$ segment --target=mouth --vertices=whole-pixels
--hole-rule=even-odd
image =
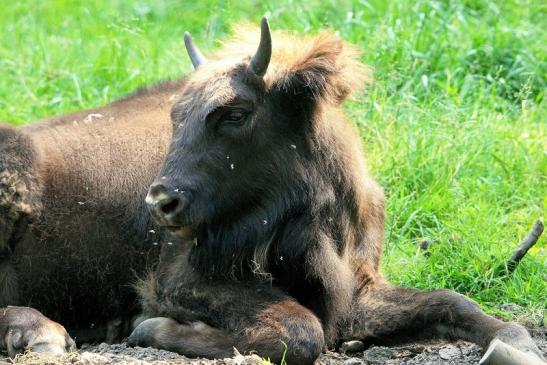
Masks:
[[[174,235],[179,238],[186,240],[191,240],[197,237],[197,231],[195,227],[191,226],[168,226],[164,228],[166,228]]]

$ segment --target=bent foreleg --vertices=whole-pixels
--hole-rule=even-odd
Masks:
[[[155,317],[144,321],[136,328],[128,340],[129,345],[150,346],[167,349],[189,356],[215,358],[232,357],[234,348],[243,353],[254,352],[278,364],[283,358],[290,364],[312,364],[324,348],[324,333],[319,319],[309,310],[291,298],[270,288],[225,283],[221,285],[208,286],[204,284],[191,288],[179,288],[167,298],[160,295],[157,299],[158,305],[144,305],[147,315]],[[146,302],[150,304],[152,299],[147,298]],[[155,293],[162,293],[161,289]]]

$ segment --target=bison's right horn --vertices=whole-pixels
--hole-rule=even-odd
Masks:
[[[251,60],[251,65],[253,72],[259,76],[264,76],[266,72],[271,58],[272,50],[272,43],[270,30],[267,18],[263,16],[261,23],[261,37],[259,46],[255,54]]]
[[[194,67],[194,69],[196,69],[202,64],[207,62],[207,60],[206,59],[195,45],[189,33],[185,31],[184,36],[184,38],[185,46],[191,61]]]

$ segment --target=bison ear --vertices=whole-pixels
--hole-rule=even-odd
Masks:
[[[294,43],[294,52],[302,53],[301,57],[296,57],[279,79],[272,86],[286,92],[310,98],[315,101],[321,99],[334,104],[339,104],[355,91],[361,88],[371,80],[371,73],[369,68],[360,62],[359,53],[354,47],[342,41],[337,37],[327,33],[323,33],[302,44]]]

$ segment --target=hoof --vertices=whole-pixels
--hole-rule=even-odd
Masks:
[[[14,358],[18,354],[27,351],[42,353],[49,353],[59,355],[76,349],[75,343],[62,326],[44,316],[39,312],[31,308],[25,307],[7,307],[6,312],[7,325],[8,329],[4,337],[4,344],[10,358]]]
[[[507,323],[504,327],[497,331],[493,339],[490,343],[488,349],[492,348],[495,343],[502,343],[497,346],[507,345],[518,351],[539,359],[544,361],[542,353],[526,329],[521,325],[514,323]],[[545,364],[543,361],[541,364]]]
[[[542,360],[532,351],[521,351],[505,343],[498,339],[494,339],[491,343],[481,360],[480,359],[479,365],[545,365],[546,363]]]
[[[135,328],[127,340],[127,344],[132,347],[136,346],[145,347],[157,347],[157,343],[156,339],[158,335],[164,331],[169,327],[174,325],[178,325],[178,323],[172,319],[164,317],[153,317],[155,318],[150,318],[143,321]]]

